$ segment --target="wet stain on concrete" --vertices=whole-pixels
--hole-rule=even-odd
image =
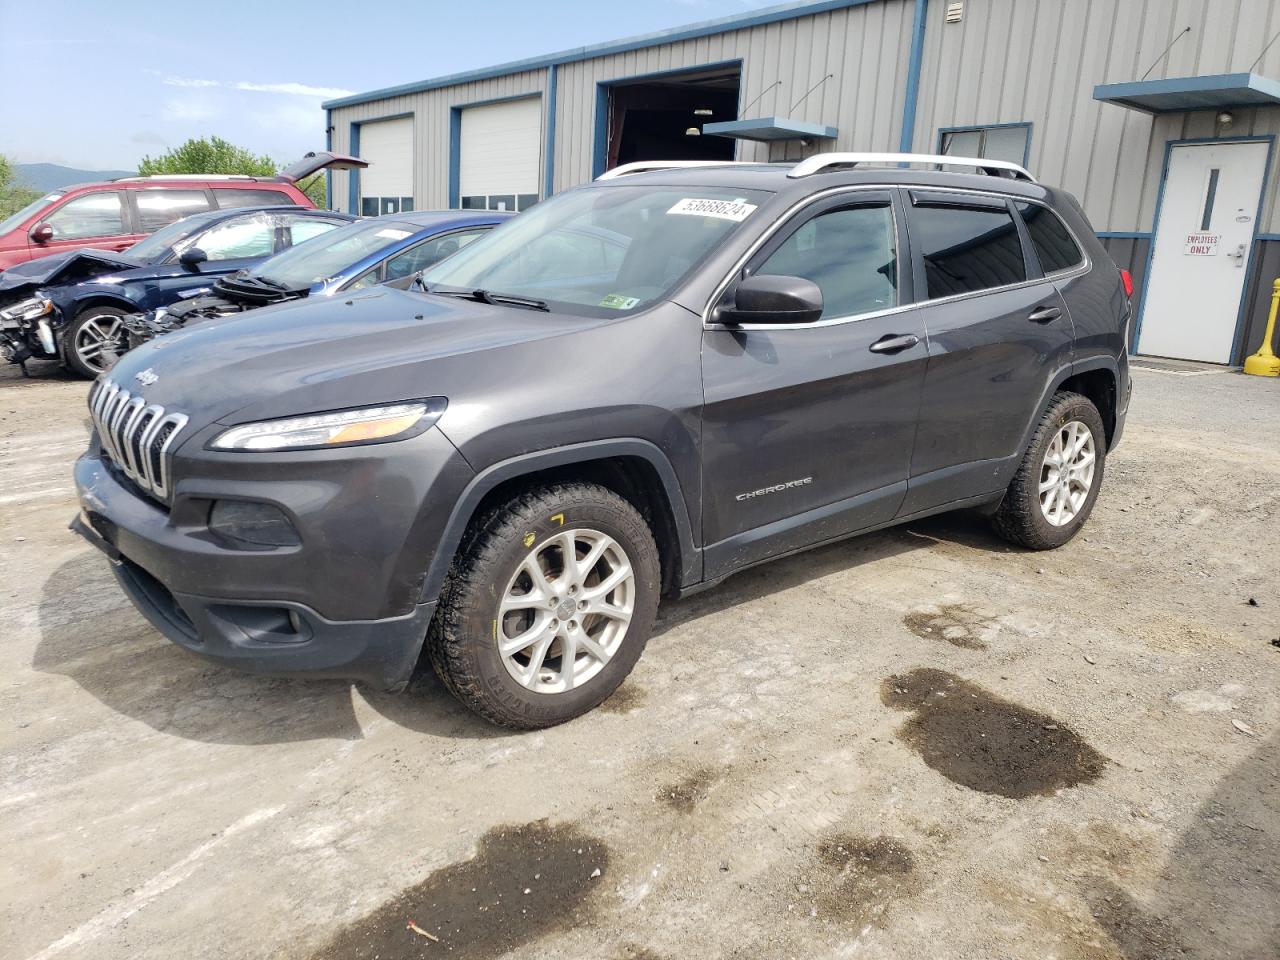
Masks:
[[[992,625],[992,619],[963,604],[943,605],[937,612],[919,611],[908,614],[903,620],[904,625],[918,637],[928,640],[943,640],[955,646],[972,650],[985,650],[988,644],[981,639],[982,633]]]
[[[597,707],[598,712],[613,714],[626,714],[642,705],[646,699],[646,693],[643,688],[632,682],[628,682],[619,687],[610,697]]]
[[[717,772],[703,767],[675,783],[661,788],[657,793],[655,798],[682,814],[689,814],[703,801],[707,798],[711,786],[715,783],[719,776]]]
[[[894,902],[909,894],[915,885],[916,860],[910,849],[894,838],[882,836],[866,837],[849,834],[836,834],[823,839],[817,849],[817,858],[826,873],[826,884],[820,887],[818,900],[818,917],[861,925],[877,918]]]
[[[1014,799],[1051,795],[1062,789],[1098,780],[1108,761],[1075,732],[1053,718],[998,697],[979,686],[942,670],[922,668],[883,681],[881,695],[885,705],[915,714],[899,729],[901,738],[919,753],[927,765],[951,780],[975,790]]]
[[[571,824],[551,825],[544,820],[524,825],[500,826],[483,835],[475,858],[439,869],[417,885],[398,894],[369,915],[344,928],[313,956],[313,960],[389,960],[447,956],[455,960],[478,960],[495,957],[554,932],[584,922],[590,911],[591,899],[609,866],[609,851],[603,843]]]

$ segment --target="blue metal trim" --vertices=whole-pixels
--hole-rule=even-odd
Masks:
[[[448,201],[450,209],[457,209],[460,205],[460,140],[462,111],[469,108],[522,100],[541,99],[543,95],[539,90],[529,92],[450,105],[450,114],[448,181]]]
[[[597,82],[592,161],[592,179],[605,172],[607,162],[609,107],[609,88],[616,85],[637,83],[656,78],[673,76],[725,67],[737,67],[740,81],[743,62],[741,57],[727,60],[691,65],[660,71],[615,77]],[[742,95],[740,82],[739,87],[739,104]],[[738,152],[735,144],[735,159]]]
[[[1149,240],[1154,236],[1150,233],[1138,231],[1100,231],[1095,234],[1099,239],[1145,239]]]
[[[1166,141],[1161,175],[1151,237],[1143,273],[1143,294],[1133,333],[1133,350],[1135,354],[1140,343],[1142,325],[1149,298],[1147,294],[1151,276],[1151,270],[1172,149],[1176,146],[1197,145],[1216,143],[1265,142],[1269,144],[1267,161],[1257,210],[1254,220],[1254,235],[1250,245],[1250,255],[1245,275],[1246,282],[1242,289],[1235,330],[1232,341],[1231,358],[1235,357],[1240,337],[1246,299],[1244,294],[1257,245],[1257,224],[1261,217],[1266,196],[1266,187],[1275,148],[1275,135],[1268,134],[1230,137],[1202,137]]]
[[[787,118],[763,117],[756,119],[746,119],[705,124],[701,128],[704,135],[722,136],[731,138],[764,141],[792,140],[806,138],[837,138],[837,127]]]
[[[1280,82],[1252,73],[1236,73],[1103,84],[1094,87],[1093,99],[1153,114],[1191,110],[1265,105],[1269,103],[1280,103]]]
[[[903,124],[900,134],[900,152],[907,153],[912,151],[923,59],[928,0],[916,0],[914,14],[908,72],[904,102]]]
[[[326,195],[326,205],[329,209],[333,209],[333,173],[331,169],[326,169],[325,173]],[[332,112],[326,109],[325,114],[326,122],[325,139],[327,151],[332,151],[332,135],[333,131]]]
[[[558,66],[554,64],[548,66],[548,72],[545,113],[546,132],[545,139],[544,179],[543,199],[552,196],[554,192],[555,149],[558,88]]]
[[[348,170],[348,213],[359,216],[359,181],[360,169]],[[360,122],[351,122],[349,133],[349,151],[352,156],[359,156],[360,144]]]
[[[1027,127],[1027,134],[1022,161],[1022,165],[1026,167],[1029,163],[1030,149],[1035,125],[1030,121],[1015,121],[1009,122],[982,124],[973,124],[958,126],[937,128],[936,152],[942,154],[943,135],[947,133],[966,132],[975,132],[994,129],[1001,129],[1019,127]]]
[[[764,8],[745,15],[719,18],[603,43],[574,48],[556,53],[377,90],[323,102],[322,108],[333,109],[507,75],[512,73],[542,69],[552,65],[560,65],[758,26],[878,2],[882,0],[804,0]]]
[[[1280,233],[1261,233],[1255,235],[1255,242],[1262,241],[1280,241]]]

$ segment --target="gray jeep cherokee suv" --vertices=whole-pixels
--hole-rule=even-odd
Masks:
[[[254,672],[360,679],[383,689],[404,688],[424,649],[449,690],[492,722],[530,729],[569,720],[607,699],[634,666],[650,634],[659,598],[714,584],[740,569],[832,540],[958,507],[984,508],[1003,537],[1038,550],[1071,540],[1090,514],[1128,406],[1127,288],[1072,197],[1037,183],[1021,168],[989,161],[835,153],[791,165],[677,164],[645,173],[625,168],[547,200],[425,273],[413,290],[374,288],[345,299],[296,301],[155,340],[125,355],[89,396],[95,436],[74,470],[83,509],[72,525],[107,553],[123,589],[157,629],[191,652]]]

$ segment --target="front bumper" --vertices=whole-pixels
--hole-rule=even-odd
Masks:
[[[140,612],[170,640],[203,657],[244,671],[286,676],[334,677],[363,681],[384,690],[403,687],[417,662],[436,601],[421,586],[442,528],[436,505],[453,503],[458,491],[444,489],[464,484],[472,473],[442,434],[432,431],[402,443],[357,448],[308,461],[295,455],[234,459],[225,477],[209,466],[200,479],[180,479],[169,510],[134,488],[105,461],[96,445],[76,463],[75,476],[82,510],[71,527],[110,557],[117,580]],[[299,546],[250,550],[220,540],[207,525],[211,504],[219,498],[248,499],[275,504],[288,515],[302,540]],[[406,474],[414,474],[418,483],[405,483]]]

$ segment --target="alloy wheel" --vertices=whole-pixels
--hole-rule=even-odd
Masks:
[[[127,332],[120,317],[110,314],[94,315],[78,327],[73,346],[77,356],[86,367],[96,372],[102,372],[117,358],[127,350]]]
[[[1078,420],[1071,420],[1057,430],[1047,448],[1041,466],[1039,489],[1040,508],[1046,520],[1056,526],[1063,526],[1071,522],[1079,513],[1087,500],[1093,482],[1096,460],[1093,434],[1087,425]]]
[[[494,625],[494,638],[504,665],[513,679],[532,692],[554,694],[579,688],[597,675],[622,646],[633,613],[636,596],[635,574],[626,552],[618,542],[598,530],[574,529],[557,533],[531,549],[504,590]]]

